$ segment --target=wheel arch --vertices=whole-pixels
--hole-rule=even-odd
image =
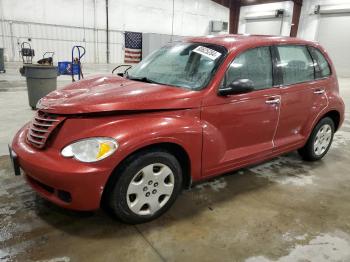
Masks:
[[[132,157],[137,154],[151,150],[165,150],[170,153],[174,155],[179,161],[182,168],[183,174],[183,188],[188,188],[192,185],[191,168],[191,161],[188,152],[180,145],[176,143],[172,142],[159,142],[142,147],[130,153],[121,161],[118,164],[113,170],[107,181],[102,194],[101,201],[101,206],[105,203],[114,185],[117,181],[119,177],[118,174],[122,171],[124,167],[131,158]]]
[[[322,119],[326,117],[328,117],[332,119],[334,123],[335,131],[336,132],[338,130],[340,123],[341,118],[340,113],[336,110],[333,110],[329,111],[321,116],[319,120],[316,122],[318,122]]]

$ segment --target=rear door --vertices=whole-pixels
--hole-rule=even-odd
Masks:
[[[327,105],[327,99],[324,93],[324,88],[315,77],[315,71],[314,62],[307,47],[303,45],[280,45],[275,47],[277,58],[278,56],[278,66],[281,76],[281,99],[279,123],[274,141],[276,150],[285,151],[289,149],[293,149],[302,144],[309,135],[308,128],[310,124],[318,113]]]

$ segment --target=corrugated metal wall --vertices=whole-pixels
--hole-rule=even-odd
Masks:
[[[45,52],[50,51],[55,52],[54,61],[63,61],[71,59],[71,50],[74,45],[81,45],[85,47],[87,52],[84,58],[84,62],[91,63],[106,63],[106,31],[101,29],[86,28],[70,26],[54,25],[50,24],[32,23],[17,21],[9,21],[5,20],[0,22],[0,37],[10,61],[20,61],[19,50],[22,42],[31,39],[30,43],[35,52],[35,61],[40,59]],[[123,60],[123,49],[124,35],[122,31],[110,30],[110,63],[121,63]]]
[[[55,61],[71,60],[71,49],[73,45],[82,45],[86,47],[87,52],[84,63],[106,63],[106,0],[61,0],[57,1],[49,0],[0,0],[0,47],[5,47],[5,54],[9,61],[20,61],[19,53],[20,43],[30,37],[32,46],[36,52],[35,61],[41,58],[43,53],[47,51],[55,51]],[[188,36],[204,35],[209,33],[209,24],[210,20],[228,21],[229,9],[209,0],[109,0],[110,58],[110,63],[122,63],[124,52],[123,48],[124,36],[123,31],[130,31],[171,35]],[[1,36],[4,35],[4,42]]]

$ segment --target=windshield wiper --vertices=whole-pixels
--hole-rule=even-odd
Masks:
[[[150,83],[160,84],[160,83],[150,79],[146,77],[133,77],[127,76],[128,79],[131,80]]]

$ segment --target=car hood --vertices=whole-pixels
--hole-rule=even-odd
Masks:
[[[91,77],[68,85],[62,89],[50,93],[39,101],[37,108],[48,112],[58,114],[68,114],[91,113],[115,111],[154,110],[183,109],[199,107],[200,103],[200,92],[188,90],[183,88],[164,85],[147,83],[129,80],[118,76],[110,75],[98,75],[100,76]]]

